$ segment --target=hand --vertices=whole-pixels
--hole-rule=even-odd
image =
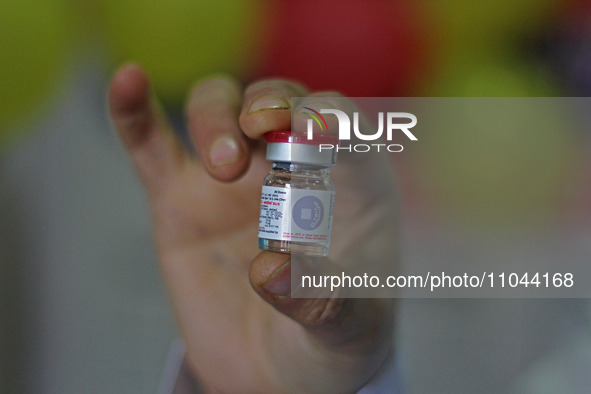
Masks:
[[[125,65],[116,73],[110,87],[109,102],[112,119],[143,181],[149,197],[154,221],[156,242],[164,278],[170,293],[183,337],[187,345],[187,356],[200,383],[206,390],[233,392],[352,392],[363,386],[382,364],[390,347],[393,314],[391,300],[330,298],[308,299],[290,298],[290,255],[257,251],[257,228],[262,180],[270,169],[260,139],[268,130],[290,130],[290,97],[310,95],[305,88],[293,82],[281,80],[268,80],[254,83],[244,90],[234,79],[220,76],[204,80],[193,89],[186,107],[189,128],[199,159],[187,151],[176,137],[150,90],[146,73],[137,65]],[[346,227],[362,212],[377,206],[375,197],[351,181],[351,176],[378,164],[359,163],[349,166],[342,164],[343,192],[337,197],[343,209],[335,216],[335,232],[342,231],[346,240]],[[368,233],[378,231],[379,224],[366,222]],[[348,245],[344,242],[331,246],[345,252]],[[319,97],[337,94],[327,92],[314,94]]]

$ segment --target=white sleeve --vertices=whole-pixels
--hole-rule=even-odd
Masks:
[[[159,391],[160,394],[197,394],[203,392],[200,388],[197,379],[193,376],[185,359],[185,344],[180,340],[175,340],[171,345],[167,359],[163,376],[161,380]],[[367,394],[398,393],[402,393],[400,382],[397,371],[397,362],[391,351],[387,359],[374,376],[357,394]]]
[[[400,377],[398,373],[399,369],[397,359],[392,351],[391,351],[387,359],[374,376],[357,394],[371,394],[394,393],[398,394],[403,392]]]
[[[169,351],[163,374],[158,392],[160,394],[196,394],[204,392],[200,387],[197,380],[192,373],[185,358],[186,347],[183,341],[179,339],[172,342]]]

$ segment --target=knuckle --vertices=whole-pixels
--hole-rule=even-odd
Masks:
[[[313,327],[322,327],[339,324],[343,316],[344,304],[345,299],[339,298],[320,298],[318,299],[311,299],[308,304],[305,305],[300,316],[300,322],[306,326]]]

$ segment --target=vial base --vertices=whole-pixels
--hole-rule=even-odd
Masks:
[[[327,256],[329,252],[329,246],[325,244],[321,243],[304,242],[290,241],[269,239],[259,238],[259,249],[267,251],[283,253],[294,253],[312,256]]]

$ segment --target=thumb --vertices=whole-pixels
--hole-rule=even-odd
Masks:
[[[292,298],[291,271],[306,269],[299,265],[296,267],[292,266],[300,263],[300,259],[292,260],[291,255],[268,252],[261,252],[252,262],[250,268],[250,282],[255,291],[278,311],[286,315],[304,327],[313,338],[326,348],[345,347],[353,351],[358,350],[366,354],[373,351],[378,359],[386,356],[392,335],[393,319],[393,305],[391,299],[360,299],[344,298],[345,294],[339,290],[333,292],[323,289],[318,298]],[[326,258],[316,264],[330,264]]]

